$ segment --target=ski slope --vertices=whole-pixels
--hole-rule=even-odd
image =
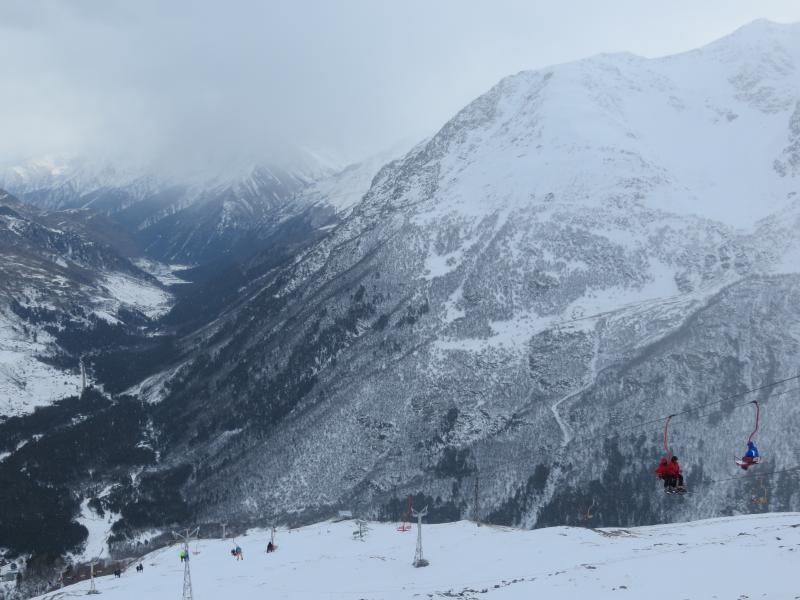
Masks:
[[[350,598],[355,599],[458,598],[571,600],[576,599],[689,599],[800,598],[800,589],[792,575],[800,559],[800,513],[771,513],[678,524],[626,529],[557,528],[526,530],[476,525],[466,522],[423,526],[423,545],[429,568],[412,568],[417,528],[402,534],[391,524],[371,524],[365,541],[352,540],[353,522],[323,523],[288,532],[280,529],[275,539],[280,549],[270,556],[265,553],[269,532],[252,531],[236,540],[243,550],[244,561],[238,562],[231,557],[232,540],[203,540],[191,546],[191,570],[195,600],[249,600]],[[95,584],[105,600],[172,600],[181,597],[183,573],[178,546],[153,552],[142,560],[145,570],[138,575],[132,566],[120,578],[100,577]],[[39,597],[53,600],[86,594],[88,581]],[[666,502],[681,502],[679,498],[665,498]]]

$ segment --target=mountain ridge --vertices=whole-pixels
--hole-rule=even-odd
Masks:
[[[726,403],[695,419],[675,420],[672,441],[695,496],[677,506],[665,506],[651,475],[662,449],[661,424],[645,423],[708,399],[734,396],[793,374],[800,343],[800,227],[792,138],[799,94],[800,35],[777,49],[758,27],[704,48],[670,58],[646,59],[625,54],[599,57],[507,77],[452,117],[435,135],[373,173],[355,168],[303,189],[308,211],[293,215],[274,243],[192,288],[159,323],[172,330],[168,349],[127,348],[112,365],[147,363],[113,390],[139,395],[134,422],[147,424],[140,441],[153,451],[132,480],[128,473],[97,474],[107,488],[79,497],[115,514],[114,544],[170,522],[277,519],[300,524],[344,508],[372,518],[393,518],[409,494],[422,496],[433,522],[478,516],[491,522],[532,527],[578,523],[580,510],[592,501],[608,525],[627,526],[753,511],[750,489],[716,478],[736,471],[730,455],[741,450],[752,416]],[[768,411],[759,441],[771,471],[792,468],[789,430],[800,414],[780,387],[756,395]],[[799,500],[790,474],[767,481],[771,510],[795,509]],[[17,465],[33,465],[32,446],[7,457]],[[754,34],[767,38],[756,56],[749,51]],[[618,430],[620,423],[644,425],[628,433]],[[111,410],[130,410],[122,399]]]
[[[292,511],[321,504],[354,503],[375,513],[392,495],[424,484],[456,513],[468,509],[471,496],[460,487],[463,479],[499,471],[492,455],[501,455],[509,473],[493,483],[495,519],[518,519],[531,525],[561,517],[573,493],[574,468],[548,466],[533,458],[566,446],[559,460],[571,460],[583,452],[564,443],[566,426],[599,391],[606,377],[647,356],[653,362],[696,314],[712,314],[719,301],[748,303],[762,281],[775,281],[775,294],[760,296],[771,303],[778,292],[794,297],[797,275],[763,280],[786,261],[775,254],[774,242],[796,247],[797,236],[788,231],[765,240],[747,213],[748,230],[688,212],[708,182],[687,193],[688,174],[681,179],[644,156],[641,134],[620,126],[611,116],[632,114],[615,106],[619,75],[607,82],[607,57],[571,65],[560,90],[601,80],[597,75],[582,80],[586,66],[599,68],[612,96],[587,92],[590,102],[577,108],[594,126],[576,138],[573,118],[565,134],[549,135],[539,115],[560,76],[545,70],[509,77],[463,110],[424,145],[380,171],[363,200],[332,233],[264,289],[266,293],[220,324],[210,361],[218,369],[214,393],[239,420],[250,414],[250,425],[215,451],[236,464],[227,472],[206,466],[218,462],[195,446],[196,462],[211,479],[200,487],[210,509],[217,488],[240,485],[244,514],[274,510],[274,503],[292,497]],[[634,79],[654,86],[663,110],[687,117],[685,131],[700,117],[710,124],[698,131],[716,145],[742,116],[727,120],[725,111],[701,99],[695,110],[672,105],[663,80],[653,76]],[[759,97],[737,96],[739,86],[717,76],[731,105],[751,122],[788,131],[791,103],[780,95],[782,110],[777,116]],[[783,177],[772,169],[775,151],[758,173],[776,201],[753,212],[756,217],[794,204]],[[535,475],[545,467],[544,488],[533,486],[519,501],[499,496]],[[503,433],[523,409],[531,416],[524,428],[538,440],[532,448],[516,433]],[[438,424],[452,410],[461,433],[446,444]],[[180,381],[191,381],[192,396],[204,395],[200,372],[189,367]],[[766,373],[786,371],[789,351],[765,361]],[[164,400],[163,414],[189,399],[174,389]],[[760,341],[753,359],[771,345],[792,349],[796,341]],[[558,160],[535,154],[541,140],[549,140]],[[759,382],[725,370],[738,389]],[[656,508],[632,487],[641,515]],[[305,362],[286,360],[288,338]],[[621,57],[622,63],[638,75],[642,60]],[[659,202],[665,193],[689,197],[681,204]],[[626,83],[622,90],[647,101],[651,97]],[[772,317],[793,321],[786,304]],[[728,204],[747,206],[746,189]],[[267,296],[298,309],[271,308]],[[302,472],[305,484],[277,474]],[[558,180],[573,171],[588,181]],[[233,347],[245,370],[230,360]],[[637,410],[644,412],[649,400],[641,396]],[[559,161],[581,166],[570,172]],[[590,183],[601,194],[585,195]],[[664,148],[678,149],[667,135]],[[399,407],[383,396],[398,396]],[[660,125],[650,135],[666,135]],[[262,418],[266,431],[254,431]],[[239,317],[248,329],[237,331]],[[622,470],[618,477],[639,477]],[[735,155],[742,145],[724,150]]]

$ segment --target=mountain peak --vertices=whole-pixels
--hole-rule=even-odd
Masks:
[[[734,49],[741,53],[757,52],[773,49],[776,45],[785,49],[796,57],[800,54],[800,22],[790,23],[780,23],[764,19],[758,19],[742,26],[731,33],[712,42],[705,47],[709,49]]]
[[[738,28],[730,35],[736,35],[742,33],[759,35],[776,33],[780,34],[787,33],[796,33],[800,32],[800,22],[783,23],[764,18],[760,18],[750,22]]]

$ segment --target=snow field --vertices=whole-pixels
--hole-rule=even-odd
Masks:
[[[472,598],[573,600],[578,599],[734,599],[753,598],[788,599],[800,597],[800,591],[790,574],[800,559],[800,513],[779,513],[714,519],[700,522],[626,529],[589,529],[560,527],[527,531],[462,522],[423,526],[423,546],[431,566],[419,569],[412,568],[417,528],[400,534],[394,524],[371,523],[365,542],[352,540],[353,522],[323,523],[277,534],[278,551],[270,556],[265,553],[269,532],[257,529],[235,540],[202,540],[191,545],[191,567],[194,596],[197,600],[232,598],[240,600],[323,598],[383,599],[455,597]],[[152,553],[142,560],[146,571],[138,575],[132,565],[119,580],[108,576],[97,580],[97,589],[109,600],[167,600],[181,597],[183,571],[178,545]],[[53,599],[85,594],[89,584],[84,582],[41,598]],[[236,562],[229,553],[235,542],[242,546],[244,561]],[[666,502],[681,502],[679,498],[664,497]]]
[[[157,318],[167,313],[171,309],[172,296],[154,285],[150,285],[130,276],[119,273],[107,273],[103,279],[102,285],[115,300],[122,304],[135,308],[150,318]]]
[[[11,317],[0,312],[0,415],[17,415],[31,412],[38,406],[49,404],[54,400],[76,393],[80,385],[80,377],[76,374],[58,369],[38,360],[35,356],[47,353],[51,335],[39,330],[37,341],[24,333],[16,322]]]

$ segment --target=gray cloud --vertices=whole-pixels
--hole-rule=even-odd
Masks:
[[[563,0],[556,2],[497,0],[295,0],[291,2],[115,0],[5,0],[0,8],[0,162],[45,154],[73,154],[177,165],[211,165],[277,153],[289,142],[321,149],[351,160],[381,149],[401,138],[420,138],[431,133],[454,112],[507,74],[607,51],[627,50],[648,56],[667,54],[701,45],[759,16],[779,21],[800,21],[800,5],[794,0],[674,0],[670,2]]]

